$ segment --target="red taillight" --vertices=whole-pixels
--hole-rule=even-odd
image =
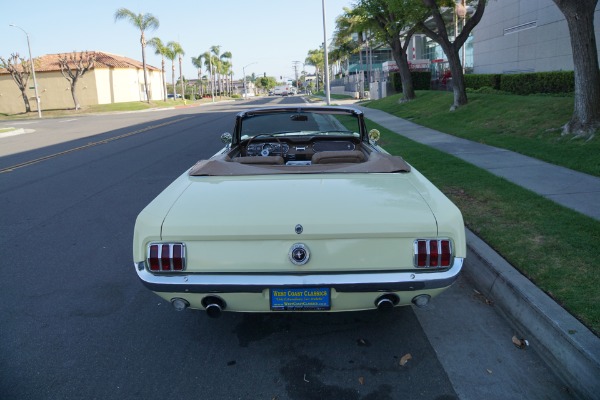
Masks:
[[[157,272],[182,271],[185,269],[185,248],[183,244],[179,243],[164,243],[160,244],[150,244],[148,247],[148,260],[147,260],[150,271]]]
[[[170,245],[164,243],[161,247],[161,256],[160,261],[161,267],[161,271],[169,271],[171,270],[170,263]]]
[[[448,240],[442,240],[441,243],[441,262],[440,266],[445,267],[449,267],[451,262],[451,250],[450,241]]]
[[[438,256],[439,256],[438,245],[438,241],[432,239],[429,243],[430,251],[429,249],[430,257],[430,267],[436,267],[439,265],[439,261]]]
[[[174,245],[173,247],[172,256],[172,260],[173,270],[178,271],[184,270],[183,269],[183,253],[182,255],[183,250],[182,245]]]
[[[417,267],[426,267],[427,265],[427,241],[425,240],[420,240],[418,241],[417,242]]]
[[[149,267],[151,271],[158,271],[160,270],[158,245],[151,245],[149,249],[149,254],[148,261]]]
[[[450,240],[446,239],[440,240],[419,239],[415,241],[414,250],[414,263],[417,268],[438,268],[440,267],[445,268],[451,266],[452,254],[452,248]]]

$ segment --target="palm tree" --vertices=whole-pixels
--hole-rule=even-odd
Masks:
[[[231,87],[231,81],[229,78],[229,76],[232,70],[232,66],[231,62],[227,61],[222,61],[222,73],[225,78],[225,91],[227,96],[231,95],[230,85]]]
[[[345,43],[348,49],[359,55],[359,70],[356,74],[360,76],[358,85],[359,86],[358,90],[360,94],[364,89],[364,73],[362,69],[362,50],[364,42],[364,32],[368,30],[370,26],[369,23],[372,21],[365,20],[364,16],[360,13],[361,9],[357,6],[354,8],[343,7],[344,13],[336,18],[336,30],[334,36],[334,43],[341,45]],[[355,33],[357,36],[357,40],[356,44],[347,43],[349,38],[351,38]]]
[[[337,17],[336,22],[336,29],[333,36],[333,43],[334,49],[329,53],[337,53],[333,56],[338,59],[340,63],[346,62],[346,71],[349,71],[349,62],[350,58],[353,54],[357,54],[360,50],[358,41],[353,40],[352,35],[361,29],[356,29],[356,23],[351,20],[350,9],[344,8],[345,13]]]
[[[161,55],[161,67],[162,73],[161,78],[163,86],[163,93],[164,101],[168,100],[167,99],[167,92],[165,74],[165,57],[167,48],[163,43],[160,38],[156,37],[150,39],[147,44],[155,49],[155,55]]]
[[[305,60],[305,64],[315,67],[315,71],[317,78],[316,83],[318,91],[319,87],[319,73],[324,67],[324,53],[322,48],[318,49],[309,50],[307,56]]]
[[[211,97],[212,97],[214,101],[214,84],[213,61],[213,57],[211,52],[210,51],[206,51],[203,55],[203,56],[205,60],[205,64],[209,70],[210,78]]]
[[[202,89],[201,78],[202,80],[202,60],[204,57],[203,53],[197,57],[191,57],[192,63],[197,69],[198,76],[198,80],[199,92],[201,98],[203,94]]]
[[[171,61],[172,65],[172,84],[173,96],[173,100],[176,100],[176,95],[175,74],[175,66],[174,62],[177,57],[177,55],[173,49],[173,42],[170,42],[166,45],[165,50],[165,57]]]
[[[180,74],[181,86],[182,90],[181,94],[182,98],[184,97],[183,86],[183,78],[181,72],[181,55],[184,54],[183,50],[178,42],[171,41],[167,43],[167,52],[166,56],[172,63],[172,75],[173,95],[174,101],[177,97],[176,95],[175,72],[175,60],[179,55]]]
[[[184,50],[182,48],[178,43],[174,42],[174,51],[176,55],[178,55],[179,64],[180,82],[181,88],[182,98],[185,99],[184,78],[182,74],[182,58],[185,54]]]
[[[149,104],[150,98],[147,80],[146,60],[145,53],[146,42],[145,35],[145,30],[156,30],[159,26],[159,20],[151,14],[148,13],[144,14],[136,14],[125,8],[119,8],[114,15],[115,22],[122,19],[128,20],[136,27],[140,30],[141,34],[140,41],[142,48],[142,59],[144,78],[144,85],[146,100]]]
[[[228,77],[230,70],[232,66],[231,62],[232,54],[230,51],[227,51],[220,55],[220,59],[222,72],[225,77],[226,85],[226,92],[229,92],[229,84]]]
[[[219,96],[222,96],[221,77],[221,69],[220,48],[222,46],[216,45],[214,45],[210,48],[213,55],[213,60],[212,65],[216,66],[217,78],[217,82],[218,86]]]

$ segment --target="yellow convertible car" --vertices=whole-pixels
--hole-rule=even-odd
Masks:
[[[465,231],[461,212],[433,184],[401,158],[390,155],[375,143],[380,136],[377,130],[367,131],[362,112],[353,108],[296,106],[259,108],[237,114],[233,132],[221,135],[226,147],[210,159],[200,161],[175,180],[138,215],[134,231],[133,252],[135,270],[144,285],[172,304],[176,310],[201,309],[214,318],[224,311],[243,312],[329,312],[383,309],[412,304],[422,307],[457,280],[466,255]]]

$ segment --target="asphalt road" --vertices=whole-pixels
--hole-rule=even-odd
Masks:
[[[569,398],[567,392],[531,349],[516,349],[511,340],[513,331],[492,307],[462,278],[427,309],[399,308],[390,313],[368,312],[332,314],[225,314],[219,319],[210,319],[200,312],[175,312],[172,307],[142,286],[133,270],[131,248],[133,225],[140,210],[169,183],[198,160],[211,156],[221,148],[220,134],[233,128],[233,115],[243,107],[279,103],[302,103],[301,98],[272,98],[163,111],[24,121],[28,133],[0,139],[0,271],[0,399],[9,399],[305,399],[452,399]]]

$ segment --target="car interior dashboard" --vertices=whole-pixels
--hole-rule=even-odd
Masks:
[[[281,160],[272,157],[281,157],[285,165],[299,166],[304,165],[310,165],[314,163],[325,162],[326,157],[329,162],[363,162],[366,158],[361,150],[360,139],[349,139],[315,137],[309,138],[304,137],[298,138],[287,137],[274,139],[270,138],[267,140],[249,140],[241,145],[242,150],[240,156],[235,157],[235,161],[243,163],[265,163],[273,161],[281,164]],[[270,157],[263,159],[258,157]]]

